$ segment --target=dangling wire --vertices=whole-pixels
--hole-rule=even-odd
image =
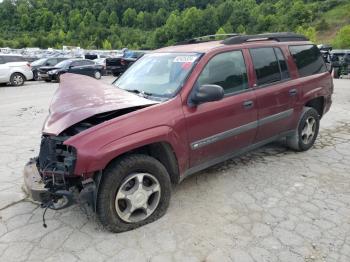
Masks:
[[[53,204],[52,200],[51,200],[45,204],[45,210],[44,211],[42,217],[43,223],[43,227],[46,228],[47,228],[47,226],[45,218],[46,213],[51,204]],[[43,208],[44,206],[44,205],[42,206]]]

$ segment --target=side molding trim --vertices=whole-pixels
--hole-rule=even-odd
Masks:
[[[235,128],[225,131],[197,141],[191,143],[190,146],[192,150],[195,150],[217,142],[240,134],[256,128],[263,125],[286,118],[290,117],[293,113],[295,109],[288,109],[288,110],[263,118]]]

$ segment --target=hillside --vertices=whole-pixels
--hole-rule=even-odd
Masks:
[[[254,33],[284,31],[295,31],[307,34],[311,39],[323,42],[331,42],[337,29],[341,26],[349,23],[349,9],[350,5],[348,0],[221,0],[84,0],[80,1],[58,0],[4,0],[0,5],[0,46],[7,46],[16,48],[33,46],[42,48],[53,47],[60,48],[64,45],[80,46],[84,48],[95,48],[114,49],[123,47],[149,49],[172,44],[192,37],[211,34],[236,32],[241,33]]]
[[[346,3],[348,4],[343,4],[339,5],[324,13],[320,18],[316,24],[317,30],[317,41],[321,43],[326,43],[331,44],[336,35],[340,28],[350,24],[350,3]]]

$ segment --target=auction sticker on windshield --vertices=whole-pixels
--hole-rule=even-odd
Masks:
[[[193,63],[197,58],[197,56],[178,56],[174,58],[173,62],[182,63]]]

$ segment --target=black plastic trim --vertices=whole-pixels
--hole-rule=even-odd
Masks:
[[[243,154],[267,144],[284,137],[291,135],[296,131],[294,130],[290,130],[277,135],[272,137],[268,139],[250,145],[246,147],[232,152],[223,156],[221,156],[198,165],[191,168],[186,171],[182,177],[181,175],[180,181],[181,181],[187,177],[202,170],[214,165],[225,161]]]

